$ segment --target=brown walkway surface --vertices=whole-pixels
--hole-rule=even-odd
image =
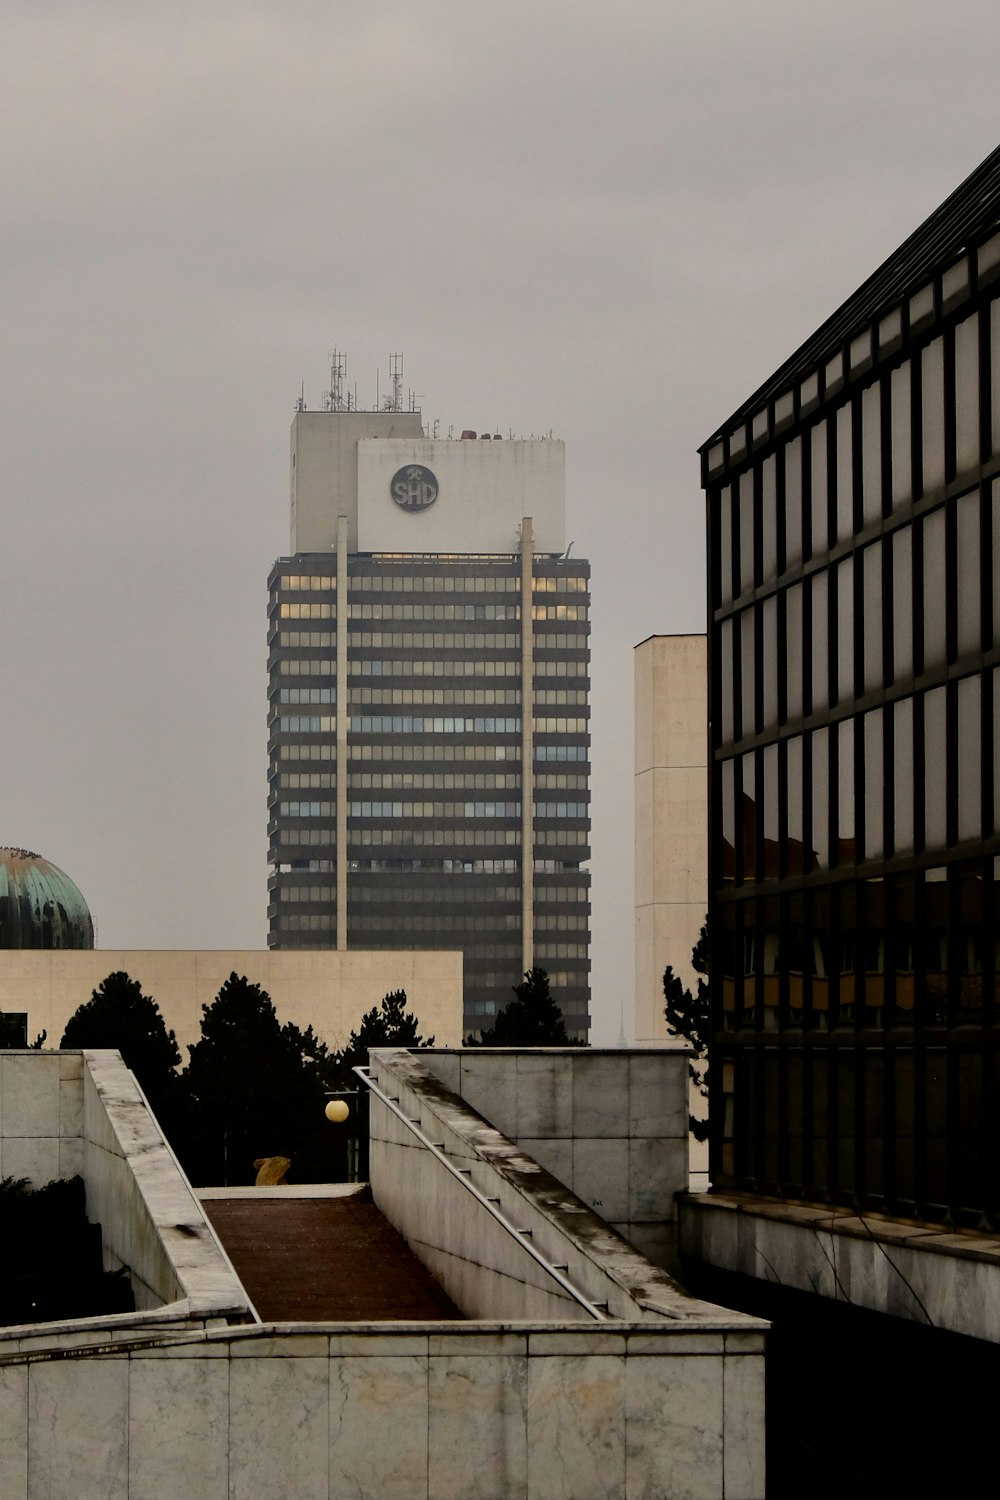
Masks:
[[[259,1314],[263,1321],[353,1321],[461,1319],[462,1315],[365,1193],[345,1197],[321,1198],[256,1198],[210,1199],[202,1204]]]

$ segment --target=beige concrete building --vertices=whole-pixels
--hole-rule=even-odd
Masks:
[[[688,987],[696,981],[690,959],[707,912],[707,689],[706,636],[692,635],[652,636],[635,647],[635,1044],[660,1044],[667,1039],[662,986],[663,971],[668,962]]]
[[[45,1029],[48,1047],[57,1047],[69,1018],[108,974],[122,969],[158,1003],[167,1026],[174,1031],[186,1062],[186,1047],[199,1039],[202,1007],[211,1003],[233,971],[260,985],[272,998],[280,1021],[313,1028],[330,1047],[344,1043],[361,1018],[389,992],[403,988],[425,1036],[434,1036],[439,1045],[456,1045],[462,1042],[463,963],[460,951],[130,950],[0,950],[0,1013],[26,1016],[29,1041]]]

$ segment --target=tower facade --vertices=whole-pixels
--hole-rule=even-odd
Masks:
[[[716,1185],[967,1224],[1000,1224],[1000,1174],[994,1145],[1000,1094],[1000,240],[1000,156],[998,149],[702,448],[710,562],[710,922],[712,986],[712,1177]]]
[[[269,588],[269,946],[279,948],[459,948],[464,954],[465,1027],[473,1033],[490,1024],[525,968],[544,967],[571,1033],[585,1038],[589,1020],[589,567],[565,556],[564,444],[550,439],[425,438],[418,412],[298,411],[291,432],[292,554],[273,565]]]

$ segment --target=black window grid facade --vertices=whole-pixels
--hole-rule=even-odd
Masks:
[[[1000,1103],[998,997],[1000,878],[1000,239],[992,228],[845,332],[839,342],[703,449],[710,567],[710,927],[712,958],[711,1172],[716,1186],[974,1225],[1000,1224],[1000,1169],[993,1146]]]
[[[346,764],[337,764],[336,558],[323,555],[278,560],[269,582],[269,946],[336,948],[337,780],[347,779],[347,945],[352,948],[464,950],[464,1026],[478,1033],[507,1002],[522,970],[521,893],[522,718],[525,688],[521,680],[520,559],[376,558],[353,554],[348,563],[348,753]],[[546,970],[570,1032],[583,1040],[589,1030],[589,567],[584,561],[536,557],[533,564],[533,765],[549,778],[572,772],[572,790],[548,784],[533,797],[534,961]]]

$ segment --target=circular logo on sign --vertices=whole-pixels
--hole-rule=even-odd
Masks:
[[[400,508],[409,511],[421,511],[431,506],[438,497],[439,489],[438,481],[434,473],[427,467],[417,464],[412,464],[399,469],[393,477],[390,486],[391,497]]]

